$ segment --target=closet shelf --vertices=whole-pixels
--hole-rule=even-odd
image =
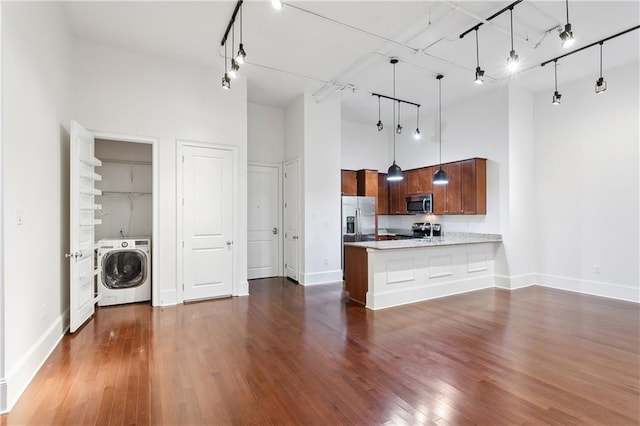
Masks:
[[[102,195],[152,195],[152,192],[132,191],[102,191]]]
[[[87,187],[84,187],[80,189],[80,193],[82,194],[89,195],[102,195],[102,193],[99,189]]]
[[[95,167],[96,166],[101,166],[102,164],[102,162],[98,159],[94,157],[86,159],[80,159],[80,161],[86,164],[88,164]]]
[[[102,159],[102,163],[112,163],[121,164],[142,165],[152,165],[152,162],[148,161],[136,160],[129,160],[109,159]]]

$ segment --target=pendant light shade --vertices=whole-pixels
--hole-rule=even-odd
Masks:
[[[439,106],[438,110],[439,124],[439,133],[438,131],[439,139],[439,149],[440,153],[439,155],[440,159],[439,166],[439,170],[435,174],[433,178],[433,185],[444,185],[448,183],[448,178],[446,172],[442,168],[442,159],[441,155],[442,151],[442,129],[441,106],[441,84],[443,75],[439,74],[436,78],[437,78],[439,85]]]
[[[387,174],[387,180],[390,181],[398,181],[403,180],[403,173],[400,167],[396,164],[395,159],[392,164],[389,168]]]
[[[389,167],[387,175],[387,181],[398,181],[403,180],[403,173],[401,168],[396,163],[395,155],[396,153],[396,133],[399,133],[397,128],[393,132],[393,156],[394,156],[392,165]],[[396,94],[395,85],[395,66],[399,60],[395,58],[391,58],[390,62],[393,66],[393,97],[395,98]],[[394,129],[396,124],[395,121],[396,117],[395,112],[395,106],[396,102],[394,100],[393,105],[393,117],[394,123],[393,122]],[[399,129],[401,133],[401,127],[398,122]]]
[[[433,184],[438,185],[444,185],[448,184],[448,178],[446,172],[440,167],[438,171],[435,174],[433,180]]]

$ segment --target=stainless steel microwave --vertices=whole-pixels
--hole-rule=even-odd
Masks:
[[[430,194],[420,194],[408,196],[406,198],[406,205],[408,213],[417,213],[415,214],[432,213],[433,211],[433,194],[429,193]]]

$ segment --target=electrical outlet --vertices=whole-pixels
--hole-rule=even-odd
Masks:
[[[594,264],[593,271],[594,273],[599,274],[600,272],[600,265],[596,264],[595,266]]]

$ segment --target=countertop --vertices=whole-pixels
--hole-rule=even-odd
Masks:
[[[437,237],[421,239],[409,239],[381,241],[369,241],[345,243],[345,246],[352,246],[378,250],[403,249],[429,247],[459,245],[467,244],[494,243],[502,242],[502,238],[500,234],[489,234],[469,233],[447,232],[444,237]]]

